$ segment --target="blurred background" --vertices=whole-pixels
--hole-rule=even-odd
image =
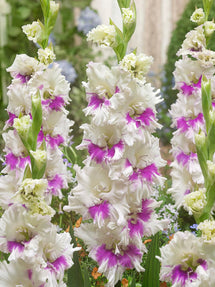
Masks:
[[[148,77],[149,81],[157,88],[160,88],[164,101],[158,108],[158,115],[160,123],[164,126],[162,130],[158,132],[163,146],[167,146],[169,151],[169,144],[172,133],[171,122],[168,111],[172,103],[175,102],[177,91],[173,90],[174,84],[174,79],[172,73],[174,69],[174,65],[177,59],[176,53],[183,41],[186,33],[194,27],[194,24],[189,21],[190,17],[196,7],[202,7],[202,0],[135,0],[137,8],[137,28],[131,40],[128,50],[132,50],[138,47],[138,51],[154,57],[154,62]],[[117,0],[60,0],[61,7],[55,28],[50,39],[53,43],[58,63],[61,65],[64,74],[71,85],[71,104],[68,108],[70,118],[75,121],[74,132],[74,146],[81,142],[81,132],[79,128],[81,124],[87,121],[83,114],[82,109],[86,106],[85,95],[81,83],[86,80],[86,64],[90,61],[104,61],[108,65],[113,65],[115,60],[111,51],[107,48],[101,50],[90,45],[86,40],[86,34],[93,28],[102,23],[108,24],[110,17],[121,28],[121,21],[120,12],[117,4]],[[7,105],[7,88],[11,80],[10,75],[6,72],[6,68],[12,64],[16,55],[24,53],[30,56],[36,57],[37,49],[34,43],[29,41],[22,31],[21,27],[42,17],[39,0],[30,1],[28,0],[0,0],[0,128],[1,134],[7,115],[5,109]],[[215,3],[212,12],[211,18],[215,18]],[[3,143],[0,139],[0,149],[3,150]],[[215,45],[215,41],[211,40],[211,46]]]

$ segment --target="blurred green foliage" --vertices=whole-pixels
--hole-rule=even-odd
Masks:
[[[170,129],[171,119],[168,114],[168,111],[173,103],[176,101],[177,96],[177,90],[173,90],[174,84],[173,72],[175,68],[175,62],[179,59],[176,54],[183,42],[187,33],[191,30],[197,26],[190,21],[190,17],[194,11],[196,7],[201,8],[203,7],[202,0],[190,0],[185,9],[179,21],[177,22],[176,27],[172,34],[171,40],[168,48],[167,55],[167,61],[164,67],[164,71],[162,77],[161,76],[162,86],[161,91],[164,99],[164,103],[160,107],[159,114],[160,112],[160,122],[164,127],[160,135],[162,137],[162,141],[165,143],[169,142],[172,136],[172,129]],[[209,48],[215,51],[215,35],[213,35],[209,44]],[[215,18],[215,2],[214,0],[209,19],[210,20]]]

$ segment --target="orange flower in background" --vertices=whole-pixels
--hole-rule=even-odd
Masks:
[[[94,267],[92,273],[91,273],[93,278],[96,280],[96,279],[102,275],[102,274],[98,272],[98,268],[96,267]]]
[[[80,227],[82,221],[82,217],[80,217],[76,222],[74,226],[75,227],[77,228]]]
[[[123,287],[128,287],[128,280],[125,278],[123,278],[121,282]]]
[[[152,241],[152,239],[148,239],[144,241],[144,244],[148,243]]]
[[[170,239],[168,243],[173,239],[174,235],[175,234],[173,234],[169,236],[169,240]]]
[[[162,282],[161,284],[160,282],[160,287],[168,287],[166,282]]]
[[[70,228],[70,226],[69,224],[65,231],[68,232],[69,232]]]

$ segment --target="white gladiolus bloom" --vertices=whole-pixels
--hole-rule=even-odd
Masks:
[[[16,260],[18,261],[13,261],[8,264],[4,261],[0,263],[0,285],[6,287],[10,287],[14,286],[19,287],[40,287],[45,286],[50,287],[55,286],[48,283],[46,285],[47,271],[44,270],[39,272],[32,266],[22,260]]]
[[[21,257],[26,245],[28,245],[30,241],[34,237],[39,234],[43,236],[46,236],[52,226],[50,221],[50,217],[46,216],[36,215],[30,215],[25,207],[18,205],[13,205],[7,209],[0,220],[1,224],[0,225],[0,248],[2,252],[8,253],[10,252],[9,260],[15,260]]]
[[[136,78],[141,81],[144,80],[144,77],[148,72],[152,64],[153,60],[153,58],[145,55],[146,54],[142,54],[136,55],[133,53],[132,53],[125,56],[120,63],[120,66],[127,71],[135,78]]]
[[[42,101],[48,101],[43,104],[51,106],[50,105],[55,107],[55,102],[53,102],[53,100],[58,101],[56,104],[60,101],[60,108],[64,103],[68,103],[69,99],[68,92],[69,94],[70,88],[69,84],[66,80],[65,77],[61,74],[61,70],[59,66],[57,64],[53,64],[52,68],[48,68],[43,72],[38,73],[30,80],[29,85],[30,89],[39,89],[42,99]]]
[[[17,78],[16,80],[14,80],[12,85],[9,86],[7,95],[9,99],[9,103],[7,108],[7,112],[16,115],[17,117],[21,114],[19,113],[25,114],[29,114],[31,111],[31,92],[32,92],[26,84],[20,84],[20,82]]]
[[[116,31],[114,25],[107,25],[101,24],[103,25],[98,25],[97,27],[92,29],[87,35],[87,40],[89,41],[93,41],[93,43],[95,43],[101,46],[103,46],[114,47],[116,43]]]
[[[7,72],[10,72],[12,77],[17,77],[17,76],[21,78],[20,75],[23,76],[30,76],[35,73],[35,72],[44,70],[45,68],[45,66],[35,59],[35,58],[27,56],[28,55],[22,54],[21,55],[17,55],[12,65],[8,69],[7,67]]]
[[[28,244],[23,254],[23,258],[29,263],[38,265],[37,269],[40,270],[41,268],[46,270],[51,273],[54,273],[57,279],[61,279],[63,274],[65,270],[70,268],[73,264],[73,260],[72,260],[74,252],[80,250],[80,247],[73,248],[73,244],[70,244],[71,240],[70,234],[66,232],[57,234],[55,226],[52,226],[52,229],[44,237],[40,235],[35,236]]]
[[[169,244],[165,246],[161,247],[161,256],[157,258],[160,260],[161,264],[160,279],[167,282],[171,282],[173,287],[188,287],[192,286],[199,287],[208,287],[213,286],[214,281],[214,277],[212,273],[211,273],[214,267],[214,262],[210,262],[203,250],[202,239],[196,237],[191,233],[187,231],[183,232],[177,232]],[[211,267],[211,263],[213,264]]]

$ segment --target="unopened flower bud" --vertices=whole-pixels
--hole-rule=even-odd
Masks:
[[[52,63],[55,59],[56,58],[52,48],[50,47],[48,47],[44,49],[39,49],[38,52],[38,58],[40,62],[46,65],[48,65]]]
[[[193,13],[190,19],[193,22],[199,25],[203,24],[205,20],[205,14],[202,8],[198,8],[200,9],[196,9]]]
[[[204,23],[204,27],[206,36],[211,36],[215,30],[215,23],[212,21],[208,21]]]
[[[215,221],[213,220],[206,220],[202,222],[198,225],[198,229],[201,230],[203,239],[205,239],[207,241],[211,241],[215,242]]]
[[[29,115],[26,115],[20,118],[15,118],[14,121],[13,127],[17,130],[18,134],[22,137],[27,137],[32,124],[32,121]]]
[[[116,43],[116,30],[114,26],[115,25],[98,25],[98,26],[90,31],[87,36],[87,40],[89,41],[93,41],[93,43],[95,43],[101,46],[105,46],[114,47]]]
[[[122,14],[123,22],[125,25],[129,25],[133,23],[135,20],[135,14],[133,10],[129,8],[122,8]]]
[[[42,24],[37,21],[35,21],[31,24],[29,24],[22,26],[22,28],[23,32],[27,35],[28,39],[34,42],[35,43],[37,43],[39,40],[41,36],[42,32]]]
[[[201,213],[201,212],[206,204],[206,190],[207,189],[203,188],[197,191],[191,192],[192,193],[186,195],[184,199],[184,205],[187,210],[192,214]]]

